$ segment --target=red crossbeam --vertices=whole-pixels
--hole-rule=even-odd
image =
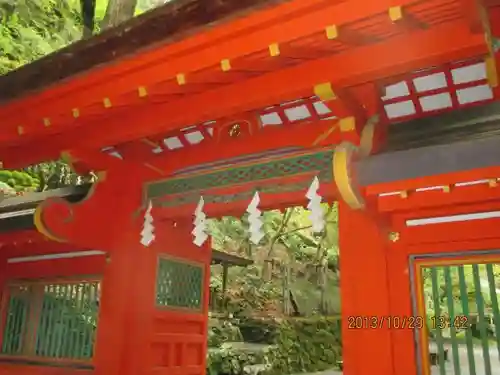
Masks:
[[[121,116],[93,126],[87,126],[79,132],[70,136],[71,140],[65,147],[70,147],[76,136],[84,142],[87,147],[99,147],[105,144],[114,144],[148,136],[162,131],[173,130],[184,125],[227,116],[235,113],[291,100],[299,96],[307,96],[312,94],[314,84],[330,81],[336,87],[347,87],[430,66],[437,65],[487,53],[483,35],[469,33],[467,25],[462,22],[456,22],[442,25],[426,31],[401,36],[384,43],[357,48],[344,53],[306,63],[235,84],[177,100],[159,104],[153,107],[145,106],[131,110]],[[124,124],[146,124],[142,126],[124,126]]]
[[[229,116],[235,113],[291,100],[299,96],[311,96],[315,84],[330,81],[334,87],[347,87],[377,80],[430,66],[434,66],[485,54],[487,50],[482,34],[470,34],[468,25],[464,20],[440,25],[430,29],[396,37],[383,43],[356,48],[346,52],[267,74],[235,84],[179,99],[150,106],[146,105],[121,111],[121,115],[93,123],[85,123],[65,132],[51,137],[42,143],[45,149],[60,150],[75,148],[75,140],[79,140],[78,147],[93,148],[99,149],[106,146],[149,136],[182,127],[188,124]],[[22,148],[2,149],[0,159],[5,162],[14,157]],[[3,133],[3,140],[8,142],[10,138]]]
[[[5,125],[13,119],[21,120],[19,114],[26,108],[30,108],[28,118],[37,122],[59,112],[68,113],[75,107],[81,108],[89,104],[101,102],[104,97],[113,97],[129,92],[135,92],[140,87],[148,87],[156,83],[175,78],[178,73],[188,74],[218,65],[223,59],[234,59],[267,49],[269,45],[274,43],[283,44],[319,32],[331,25],[341,26],[374,15],[387,13],[390,7],[394,6],[394,0],[356,0],[344,1],[310,0],[306,1],[296,0],[271,8],[205,31],[173,44],[134,56],[130,58],[102,68],[27,98],[23,98],[0,109],[0,117]],[[419,3],[414,0],[399,0],[397,5],[402,7]],[[46,113],[49,108],[55,113]],[[441,0],[444,4],[450,0]]]

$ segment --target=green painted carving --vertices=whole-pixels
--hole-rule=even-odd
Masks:
[[[279,177],[289,177],[310,172],[318,172],[318,176],[322,181],[327,182],[332,181],[332,150],[323,150],[313,153],[303,154],[286,158],[266,159],[261,163],[234,167],[209,173],[186,177],[159,181],[148,184],[146,188],[146,198],[153,200],[167,195],[180,194],[185,194],[191,192],[198,192],[210,189],[228,187],[236,184],[240,184],[263,181]],[[199,200],[199,194],[197,194],[196,200]]]
[[[228,203],[243,200],[251,200],[256,191],[262,193],[268,193],[272,194],[275,193],[296,192],[294,191],[304,190],[304,195],[306,190],[310,185],[312,181],[305,181],[300,183],[286,184],[273,184],[265,186],[257,186],[253,189],[233,194],[204,194],[203,197],[205,203]],[[160,207],[172,207],[189,204],[193,204],[198,202],[200,198],[200,193],[193,193],[189,194],[176,196],[172,199],[164,200],[159,202],[155,202],[155,206]]]

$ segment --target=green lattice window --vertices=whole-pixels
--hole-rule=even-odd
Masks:
[[[85,282],[77,282],[69,281],[60,283],[29,283],[22,285],[13,285],[8,288],[9,301],[6,313],[6,321],[3,334],[2,354],[61,359],[85,360],[92,358],[97,324],[98,311],[99,281]]]
[[[158,264],[157,279],[156,302],[158,306],[174,308],[182,308],[199,310],[202,308],[204,275],[203,266],[195,264],[183,262],[166,258],[160,258]]]

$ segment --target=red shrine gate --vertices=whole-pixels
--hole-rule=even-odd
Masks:
[[[428,331],[422,327],[395,328],[379,322],[426,315],[420,270],[437,264],[496,263],[500,204],[497,125],[498,97],[495,47],[500,12],[496,1],[451,0],[401,1],[284,1],[277,5],[217,2],[203,8],[198,1],[179,0],[119,29],[85,41],[1,78],[0,157],[5,168],[17,168],[63,155],[78,172],[101,171],[98,183],[78,202],[49,197],[35,209],[36,228],[53,243],[36,236],[21,240],[19,234],[2,235],[3,330],[0,374],[174,374],[191,375],[205,373],[210,250],[203,234],[203,216],[242,215],[252,200],[250,234],[258,240],[258,211],[306,203],[321,196],[324,201],[339,200],[342,283],[343,347],[344,371],[347,375],[429,374]],[[74,301],[86,302],[88,319],[76,330]],[[171,32],[205,24],[228,14],[210,29],[170,37]],[[348,328],[351,318],[376,319],[376,327]],[[128,40],[145,45],[163,42],[140,52],[127,50]],[[306,191],[318,179],[317,196],[306,198]],[[158,32],[143,34],[147,25],[156,25]],[[74,305],[59,304],[62,294]]]

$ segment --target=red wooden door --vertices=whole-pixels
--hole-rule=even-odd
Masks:
[[[153,325],[154,335],[152,351],[154,364],[153,374],[184,375],[192,375],[205,374],[208,326],[209,283],[210,277],[211,252],[210,239],[201,247],[194,245],[190,226],[186,225],[182,228],[178,227],[169,232],[168,240],[158,241],[162,249],[158,251],[156,293],[154,321]]]

